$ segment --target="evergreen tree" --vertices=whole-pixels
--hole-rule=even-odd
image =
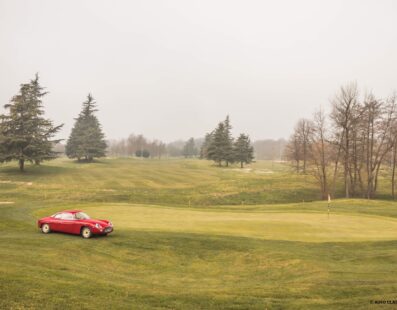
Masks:
[[[253,146],[252,146],[248,135],[242,134],[240,134],[240,135],[234,144],[234,156],[236,161],[241,163],[240,164],[242,169],[245,162],[245,164],[251,163],[254,157],[253,154]]]
[[[194,138],[190,138],[184,145],[183,154],[186,158],[191,157],[197,156],[197,152],[198,153],[196,146],[195,148],[195,143]]]
[[[0,162],[18,160],[20,171],[24,170],[25,161],[33,162],[37,164],[45,160],[49,160],[54,158],[58,155],[53,149],[53,145],[61,141],[52,139],[63,125],[54,126],[52,121],[44,118],[44,111],[42,102],[42,98],[47,94],[39,83],[39,77],[37,73],[35,78],[28,83],[21,84],[19,93],[11,99],[10,103],[3,106],[9,112],[0,116]]]
[[[205,136],[204,141],[200,149],[200,159],[209,159],[211,160],[208,155],[208,149],[212,142],[213,136],[213,132],[209,133],[208,132]]]
[[[225,120],[219,123],[216,129],[212,132],[206,135],[200,151],[200,157],[215,161],[220,167],[225,160],[226,166],[230,163],[239,162],[242,168],[244,163],[251,163],[253,159],[253,147],[248,136],[249,135],[241,134],[235,142],[231,134],[231,125],[229,116],[227,116]]]
[[[227,158],[226,153],[225,154],[227,148],[226,147],[227,142],[225,139],[225,126],[224,122],[220,122],[222,123],[219,123],[213,134],[210,145],[208,146],[207,155],[207,159],[209,159],[215,161],[220,166],[222,165],[222,161],[226,159]]]
[[[233,145],[233,139],[231,133],[232,125],[231,127],[229,115],[228,114],[224,122],[224,150],[226,166],[230,165],[228,164],[234,162]]]
[[[100,124],[97,118],[94,114],[97,111],[95,102],[93,97],[89,94],[86,101],[83,104],[82,110],[78,116],[69,138],[67,142],[65,150],[66,154],[69,158],[77,158],[79,161],[83,159],[86,161],[90,162],[95,158],[106,156],[105,152],[107,147]]]
[[[233,139],[231,135],[231,128],[230,119],[228,115],[224,122],[219,123],[217,127],[211,134],[207,134],[201,150],[201,156],[211,160],[213,160],[221,166],[222,161],[225,161],[226,166],[234,162],[233,143]]]

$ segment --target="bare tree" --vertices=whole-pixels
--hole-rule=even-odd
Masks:
[[[344,171],[343,171],[345,190],[345,197],[350,197],[353,179],[350,157],[352,146],[351,144],[353,128],[359,118],[360,105],[358,99],[358,91],[356,83],[352,83],[341,87],[339,93],[337,94],[332,102],[332,109],[331,118],[333,122],[335,130],[335,134],[336,140],[333,142],[340,147],[340,150],[343,154],[343,165]],[[337,171],[336,169],[334,176],[336,177]]]
[[[390,153],[391,179],[391,188],[392,198],[394,199],[396,198],[395,191],[395,179],[397,160],[397,115],[394,115],[391,122],[390,129],[390,134],[389,138],[390,146]],[[395,92],[388,100],[389,105],[392,106],[396,106],[397,104],[397,95]],[[397,114],[397,112],[394,113]]]
[[[395,177],[396,173],[397,157],[397,122],[395,118],[391,127],[390,134],[391,132],[391,146],[392,144],[391,151],[391,189],[392,197],[395,201],[396,197],[395,192]],[[393,99],[394,103],[395,101],[395,96]]]
[[[317,179],[319,183],[321,192],[322,199],[327,199],[329,193],[328,176],[327,170],[330,164],[332,152],[331,149],[333,146],[327,142],[327,136],[326,117],[323,111],[320,110],[314,114],[314,118],[312,124],[312,131],[310,143],[310,151],[311,155],[310,157],[312,160],[314,165],[313,174]]]
[[[111,156],[127,156],[126,148],[126,144],[124,139],[120,139],[122,140],[112,140],[108,141],[108,154]]]
[[[295,128],[295,131],[297,135],[299,143],[300,143],[302,152],[302,159],[303,163],[302,172],[306,174],[308,160],[309,158],[309,145],[311,138],[311,137],[313,130],[313,126],[312,121],[305,119],[300,119],[297,124]]]
[[[156,140],[151,141],[153,142],[149,142],[145,148],[150,152],[150,157],[153,158],[158,157],[156,158],[161,159],[162,156],[165,152],[165,145],[162,141]]]
[[[298,136],[296,132],[294,132],[288,141],[284,151],[284,155],[286,159],[294,163],[295,168],[297,173],[301,172],[300,171],[300,163],[302,156],[301,144]]]
[[[363,113],[361,119],[363,123],[363,136],[365,141],[363,150],[364,155],[365,179],[366,177],[365,192],[365,197],[369,199],[374,197],[377,189],[379,170],[386,156],[393,147],[393,140],[392,131],[395,118],[396,106],[394,100],[384,102],[375,98],[372,94],[368,94],[364,100]]]
[[[325,199],[330,191],[334,196],[337,182],[339,176],[338,169],[341,164],[343,168],[344,194],[346,198],[361,196],[369,199],[375,197],[377,191],[380,169],[385,163],[390,162],[391,172],[391,189],[393,198],[395,198],[397,155],[397,100],[396,94],[385,100],[378,99],[371,93],[366,95],[361,103],[359,99],[357,86],[354,82],[342,87],[335,97],[332,102],[332,110],[330,117],[332,126],[328,128],[326,124],[326,117],[321,110],[314,115],[313,121],[303,119],[298,122],[290,139],[286,149],[287,158],[295,162],[298,173],[300,168],[300,162],[303,162],[303,172],[307,169],[318,179],[322,196]],[[330,172],[333,168],[332,182],[330,182]]]
[[[309,152],[309,145],[313,129],[312,121],[305,119],[300,119],[295,126],[293,135],[290,138],[285,149],[285,155],[287,159],[295,163],[296,171],[300,173],[300,162],[303,162],[302,168],[302,172],[306,174],[307,166],[308,162],[310,153]]]

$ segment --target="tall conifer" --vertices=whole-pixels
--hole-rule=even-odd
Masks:
[[[235,161],[239,162],[241,167],[242,169],[245,163],[246,164],[251,163],[254,157],[253,154],[253,146],[252,146],[248,135],[243,134],[239,134],[241,135],[239,136],[234,144],[234,155]]]
[[[99,122],[97,118],[94,114],[97,110],[95,101],[91,94],[89,94],[86,101],[83,104],[82,110],[76,119],[76,121],[66,145],[65,151],[67,156],[70,158],[76,158],[80,161],[83,160],[90,162],[95,158],[104,157],[106,156],[105,152],[107,147],[103,133]]]
[[[53,149],[53,145],[61,141],[53,138],[63,125],[55,126],[51,120],[44,118],[44,110],[42,102],[42,98],[47,94],[39,82],[39,77],[37,73],[35,78],[28,83],[21,84],[19,93],[11,99],[10,103],[3,106],[9,112],[0,116],[0,162],[17,160],[21,171],[23,171],[26,161],[38,164],[43,161],[55,158],[57,154]]]
[[[234,162],[233,147],[233,138],[231,132],[232,127],[230,121],[229,115],[228,114],[224,122],[224,156],[225,154],[224,159],[227,167],[229,164]]]

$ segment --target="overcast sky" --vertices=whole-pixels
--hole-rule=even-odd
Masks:
[[[361,90],[373,90],[377,96],[387,96],[397,89],[397,1],[318,1],[219,1],[215,0],[145,1],[86,1],[56,0],[40,1],[0,0],[0,102],[3,107],[17,91],[20,83],[27,82],[39,71],[42,83],[50,93],[45,98],[46,115],[59,123],[66,123],[60,137],[67,138],[74,121],[89,91],[96,99],[100,110],[98,114],[107,138],[120,138],[132,133],[142,133],[148,137],[170,141],[181,138],[201,137],[229,113],[235,133],[246,132],[254,139],[288,137],[296,121],[301,117],[308,117],[321,106],[326,107],[340,85],[350,81],[357,81]]]

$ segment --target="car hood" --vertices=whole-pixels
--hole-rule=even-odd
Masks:
[[[107,226],[109,223],[109,221],[105,220],[90,219],[87,219],[83,220],[79,220],[82,222],[94,225],[97,224],[98,224],[102,226]]]
[[[51,220],[54,218],[50,216],[47,217],[44,217],[39,219],[38,221],[44,221]]]

